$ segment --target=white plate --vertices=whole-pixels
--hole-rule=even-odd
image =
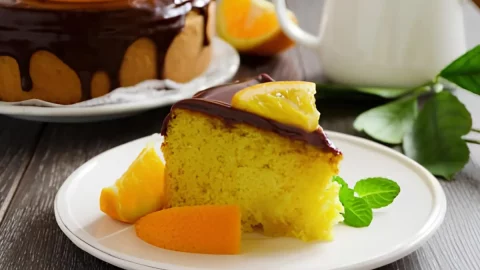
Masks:
[[[150,245],[137,238],[132,226],[119,223],[104,215],[99,209],[99,196],[102,188],[110,185],[122,174],[148,141],[154,141],[159,146],[163,138],[157,134],[125,144],[110,150],[90,160],[75,171],[66,181],[60,189],[55,200],[55,215],[60,228],[76,245],[90,254],[114,265],[128,269],[243,269],[372,269],[395,261],[415,250],[435,232],[442,222],[446,211],[446,199],[438,180],[417,163],[386,147],[364,139],[333,132],[327,132],[336,145],[343,151],[344,155],[340,174],[351,184],[363,177],[380,176],[388,177],[398,181],[402,191],[391,206],[375,212],[372,224],[367,228],[354,228],[341,224],[335,228],[336,239],[331,243],[305,243],[292,238],[269,238],[256,234],[245,234],[242,240],[242,254],[233,256],[192,254],[165,250]]]
[[[178,101],[192,96],[199,91],[231,80],[239,68],[240,62],[239,54],[234,48],[224,41],[218,38],[214,38],[213,47],[213,55],[212,60],[206,72],[192,81],[193,91],[180,91],[180,94],[174,93],[162,97],[158,99],[132,103],[105,105],[93,107],[51,107],[29,106],[18,106],[9,105],[5,102],[0,102],[0,114],[27,120],[49,122],[90,122],[114,119],[128,116],[143,112],[151,109],[170,105]]]

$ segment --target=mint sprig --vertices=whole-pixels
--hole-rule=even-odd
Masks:
[[[384,143],[396,145],[403,144],[404,153],[421,164],[433,174],[448,180],[452,179],[456,173],[462,169],[468,161],[470,153],[466,143],[480,144],[480,141],[463,137],[471,131],[480,133],[478,128],[472,128],[471,115],[462,103],[449,92],[451,89],[450,85],[458,86],[480,96],[480,44],[455,60],[446,67],[429,82],[421,86],[403,90],[375,88],[347,88],[357,93],[370,94],[374,98],[382,97],[385,101],[390,99],[389,103],[371,109],[359,115],[354,123],[354,128],[376,140]],[[422,110],[418,110],[417,99],[425,94],[429,95]],[[317,85],[317,92],[322,92],[323,88],[318,89],[322,85]],[[338,87],[342,89],[348,89],[344,86]],[[389,91],[393,93],[385,95]]]
[[[344,218],[343,223],[349,226],[360,228],[369,226],[373,219],[373,209],[385,207],[391,204],[400,192],[400,188],[396,182],[387,178],[379,177],[368,178],[360,180],[356,183],[354,189],[349,188],[348,184],[339,176],[334,176],[332,180],[340,184],[339,199],[344,208]],[[358,196],[354,196],[356,192]]]

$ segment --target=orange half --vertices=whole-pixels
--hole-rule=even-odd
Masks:
[[[222,0],[217,7],[217,29],[218,35],[229,43],[239,51],[244,53],[260,55],[272,55],[283,51],[294,45],[294,42],[283,33],[276,16],[273,4],[265,0]],[[297,23],[294,13],[289,12],[293,22]]]

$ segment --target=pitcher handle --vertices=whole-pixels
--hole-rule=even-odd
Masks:
[[[303,30],[289,19],[288,15],[289,11],[287,9],[285,0],[272,0],[275,7],[276,12],[276,16],[278,20],[281,27],[286,35],[291,39],[299,43],[308,47],[315,48],[320,47],[321,40],[319,36],[315,36],[310,34]]]

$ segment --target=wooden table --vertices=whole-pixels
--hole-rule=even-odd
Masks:
[[[133,117],[99,123],[79,124],[50,124],[22,121],[0,116],[0,269],[117,269],[112,266],[89,255],[78,248],[61,232],[55,221],[53,206],[55,194],[65,179],[79,166],[99,153],[118,145],[159,131],[162,122],[168,111],[169,107],[153,110]],[[403,269],[407,270],[420,269],[480,269],[480,145],[470,145],[471,159],[465,168],[450,182],[440,180],[448,200],[448,211],[444,223],[435,236],[414,253],[390,265],[380,268],[384,270]],[[258,59],[242,57],[242,65],[236,77],[241,78],[267,72],[278,80],[309,80],[318,81],[322,79],[320,67],[313,53],[304,48],[296,47],[275,58]],[[330,100],[318,100],[318,108],[322,112],[321,125],[327,129],[357,135],[352,126],[355,116],[376,104],[354,101],[337,103]],[[310,10],[320,10],[321,0],[290,1],[290,7],[297,13],[302,26],[312,32],[316,31],[320,13]],[[468,47],[480,44],[480,16],[472,4],[465,8]],[[480,97],[464,92],[458,92],[459,97],[466,103],[474,118],[474,126],[480,127]]]

